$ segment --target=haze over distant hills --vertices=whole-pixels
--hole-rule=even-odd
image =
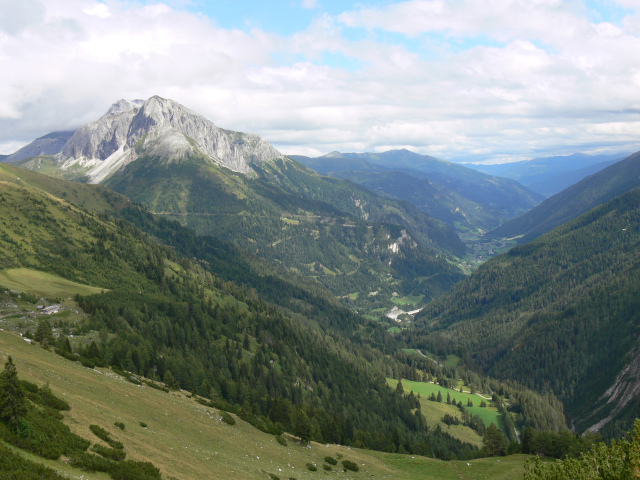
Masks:
[[[406,150],[395,150],[382,153],[344,153],[334,152],[318,158],[291,156],[321,174],[347,179],[376,191],[411,202],[431,215],[463,231],[477,232],[490,229],[530,209],[542,200],[542,196],[531,191],[511,179],[501,178],[479,172],[461,165]]]
[[[582,179],[603,169],[629,155],[629,153],[625,153],[605,155],[592,155],[579,153],[566,156],[557,156],[540,158],[524,161],[493,165],[471,164],[465,164],[471,168],[489,174],[513,179],[530,189],[547,197],[551,196],[576,183]]]
[[[517,240],[522,243],[532,240],[558,226],[575,218],[583,213],[624,193],[636,188],[640,185],[640,153],[635,153],[620,161],[615,163],[569,187],[546,200],[525,214],[507,222],[486,235],[491,238],[512,237],[521,237]]]

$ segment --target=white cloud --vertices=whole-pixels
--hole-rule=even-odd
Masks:
[[[88,15],[93,15],[102,18],[108,18],[111,14],[107,5],[100,3],[96,3],[90,6],[83,10],[84,13]]]
[[[407,1],[374,8],[359,8],[334,17],[322,13],[306,28],[286,38],[256,29],[248,32],[219,28],[213,20],[159,3],[147,6],[113,0],[103,3],[87,0],[49,0],[41,5],[31,0],[32,14],[23,14],[19,26],[7,31],[0,20],[0,60],[3,66],[3,80],[0,84],[0,153],[51,131],[73,128],[99,117],[117,99],[147,98],[155,94],[175,99],[224,127],[261,134],[286,153],[319,154],[333,150],[358,151],[408,146],[417,151],[453,159],[516,158],[548,151],[594,149],[604,145],[636,144],[640,107],[640,20],[632,15],[619,24],[589,21],[586,8],[578,2],[509,0]],[[393,42],[386,39],[384,31],[412,36],[410,41],[423,47],[407,49],[395,36]],[[340,68],[324,60],[327,54],[346,59]],[[357,40],[349,33],[362,27]],[[1,3],[2,12],[15,6]],[[437,43],[436,53],[425,49]]]
[[[302,0],[302,6],[305,8],[309,9],[313,9],[318,7],[318,0]]]

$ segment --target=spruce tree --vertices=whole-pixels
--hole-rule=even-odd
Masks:
[[[34,340],[35,340],[43,345],[50,345],[55,343],[55,338],[53,334],[51,326],[47,320],[41,320],[38,325],[38,326],[34,335]]]
[[[398,383],[396,389],[396,393],[400,394],[398,395],[403,395],[404,393],[404,389],[402,384],[402,380],[401,377],[398,381]]]
[[[26,405],[25,395],[17,374],[17,370],[12,360],[11,356],[9,356],[2,374],[0,374],[0,419],[7,421],[8,425],[14,429],[18,426],[20,418],[25,415],[27,410]]]
[[[308,416],[304,411],[305,410],[300,410],[296,416],[295,423],[295,428],[294,432],[296,436],[298,436],[303,444],[307,444],[311,438],[312,434],[312,426]]]
[[[482,450],[485,455],[490,456],[505,456],[507,452],[507,446],[503,436],[499,429],[492,423],[487,429],[483,439],[483,445]]]

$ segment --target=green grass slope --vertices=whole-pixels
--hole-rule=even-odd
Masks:
[[[214,479],[240,478],[247,479],[263,479],[272,474],[282,478],[312,479],[323,478],[328,474],[336,478],[435,479],[484,478],[505,479],[520,478],[523,473],[526,456],[520,455],[508,457],[448,462],[412,455],[388,454],[336,445],[311,442],[310,448],[303,447],[292,437],[287,436],[288,446],[281,446],[272,435],[265,434],[239,419],[235,425],[224,424],[218,410],[201,405],[184,392],[165,392],[132,384],[108,369],[88,369],[45,350],[26,343],[17,335],[2,331],[0,335],[0,360],[3,364],[9,354],[14,358],[20,378],[41,385],[48,383],[54,394],[66,400],[72,407],[63,420],[74,432],[94,443],[98,441],[90,432],[89,425],[96,424],[108,431],[112,437],[124,444],[129,458],[140,461],[149,461],[159,468],[164,478],[186,480],[203,478]],[[47,460],[13,449],[22,456],[51,468],[68,477],[101,480],[109,478],[106,474],[86,472],[71,468],[62,460]],[[344,472],[338,466],[327,472],[322,467],[326,456],[355,462],[359,467],[359,472]],[[308,462],[318,466],[316,473],[307,469]],[[124,423],[124,430],[117,428],[115,422]]]
[[[24,268],[16,268],[0,270],[0,284],[7,288],[17,291],[31,293],[36,295],[52,297],[62,297],[75,296],[76,294],[85,295],[90,295],[104,292],[104,289],[74,282],[50,273]]]

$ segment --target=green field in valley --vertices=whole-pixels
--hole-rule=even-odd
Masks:
[[[461,401],[465,409],[472,414],[480,416],[487,427],[492,423],[504,431],[504,422],[501,415],[495,407],[489,405],[491,401],[488,395],[473,394],[443,387],[429,382],[417,382],[404,379],[402,382],[405,395],[412,391],[416,395],[420,394],[420,400],[422,413],[426,419],[429,426],[434,428],[438,425],[454,437],[478,446],[482,445],[482,438],[474,431],[468,427],[461,425],[447,425],[441,420],[446,413],[460,418],[460,410],[455,406],[446,403],[447,393],[451,396],[451,400]],[[431,393],[437,396],[439,391],[442,396],[442,403],[429,400]],[[387,383],[394,389],[397,385],[397,380],[388,378]],[[480,407],[480,403],[484,400],[488,407]],[[467,407],[468,399],[473,403],[473,407]]]

